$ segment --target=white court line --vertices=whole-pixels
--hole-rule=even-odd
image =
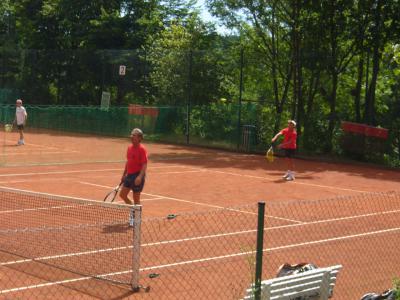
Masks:
[[[98,169],[92,170],[88,169],[86,170],[64,171],[41,172],[31,173],[4,174],[0,174],[0,177],[17,176],[45,175],[58,174],[83,173],[91,172],[112,171],[119,171],[122,169]],[[259,176],[236,173],[223,171],[219,171],[207,169],[199,168],[190,168],[194,170],[188,171],[182,171],[185,172],[196,172],[197,169],[200,172],[206,172],[217,173],[236,176],[257,179],[264,179],[275,182],[276,178],[272,179],[271,177]],[[368,191],[357,190],[353,189],[343,188],[331,186],[300,182],[297,180],[290,182],[290,184],[296,184],[316,187],[320,188],[340,190],[347,191],[362,193],[368,193]],[[159,173],[154,173],[154,175],[158,174],[177,173],[181,172],[171,171],[173,172]],[[165,168],[169,168],[169,166],[165,167],[152,167],[149,169]],[[173,166],[176,167],[187,168],[189,167],[183,166]]]
[[[227,207],[213,205],[197,202],[186,200],[170,197],[160,195],[145,193],[141,194],[156,197],[161,199],[165,199],[192,204],[197,205],[209,207],[221,209],[224,209],[232,211],[239,212],[247,214],[257,215],[257,213],[234,209]],[[302,222],[295,220],[280,217],[272,216],[267,215],[268,217],[280,220],[283,220],[298,223],[302,223]],[[79,183],[110,189],[111,187],[87,182],[79,181]]]
[[[186,171],[170,171],[166,172],[152,173],[153,174],[162,174],[160,175],[169,174],[178,174],[193,173],[206,172],[206,170],[190,170]]]
[[[364,233],[344,236],[326,239],[317,240],[300,243],[281,246],[271,248],[267,248],[263,249],[263,252],[272,252],[278,250],[296,248],[312,245],[328,243],[333,242],[340,240],[344,240],[386,233],[399,231],[400,229],[399,227],[395,228],[392,228]],[[159,265],[141,268],[138,270],[142,272],[152,270],[173,267],[184,265],[199,263],[210,261],[219,260],[235,257],[245,256],[250,255],[254,255],[257,251],[249,251],[245,252],[242,252],[219,256],[203,258],[199,259],[178,262],[169,264]],[[78,278],[47,283],[27,286],[4,290],[0,290],[0,294],[4,294],[38,288],[69,283],[78,281],[87,280],[91,279],[93,277],[81,277]],[[126,270],[124,271],[97,275],[97,277],[107,277],[114,276],[122,274],[127,274],[132,272],[132,270]]]
[[[152,198],[146,198],[140,200],[142,201],[146,201],[144,202],[152,201],[161,200],[165,200],[165,198],[163,197],[154,197]]]
[[[97,172],[112,171],[118,171],[122,170],[120,168],[116,169],[117,168],[113,168],[111,169],[92,169],[80,170],[62,171],[58,171],[40,172],[20,173],[4,174],[0,174],[0,177],[5,177],[24,176],[31,176],[44,175],[63,174],[83,173]]]
[[[48,207],[34,208],[30,208],[20,209],[10,210],[0,211],[0,214],[9,214],[22,212],[37,211],[48,210],[57,209],[74,208],[77,206],[66,205],[64,206],[58,206]]]
[[[1,153],[0,156],[6,156],[4,157],[15,156],[25,156],[30,155],[28,156],[35,155],[54,154],[67,154],[76,153],[76,151],[60,151],[44,152],[46,151],[40,152],[35,152],[32,151],[28,152],[13,152]]]
[[[326,239],[311,241],[300,243],[287,245],[276,247],[263,249],[263,252],[272,252],[278,250],[294,248],[331,242],[367,236],[380,234],[384,233],[400,231],[400,227],[395,228],[391,228],[383,230],[376,231],[359,234],[350,235]],[[243,252],[220,256],[187,261],[180,262],[163,265],[161,265],[150,267],[146,267],[139,270],[146,271],[151,270],[171,267],[190,264],[201,262],[216,260],[224,259],[241,256],[248,255],[252,255],[256,253],[256,251],[246,251],[248,252]]]
[[[35,147],[44,148],[48,149],[57,150],[61,149],[60,147],[48,146],[41,144],[25,143],[25,145],[27,145]],[[11,143],[11,145],[15,145],[14,141],[12,140],[5,140],[6,143]]]
[[[179,202],[189,203],[190,204],[202,206],[229,210],[243,213],[256,215],[258,213],[249,212],[236,209],[229,208],[220,206],[203,203],[192,201],[175,198],[171,197],[154,194],[144,193],[141,194],[159,198],[171,200]],[[79,181],[79,183],[87,185],[95,186],[109,189],[112,187],[81,181]]]
[[[331,186],[308,183],[300,182],[297,180],[295,180],[290,182],[290,184],[296,184],[310,186],[321,188],[333,189],[338,190],[348,191],[362,193],[368,193],[368,191],[357,190],[353,189],[336,187],[337,186]],[[273,181],[277,180],[277,178],[272,179],[271,177],[259,176],[242,174],[229,172],[212,170],[206,169],[210,172],[218,173],[236,176],[251,178],[260,179],[264,179],[268,180]]]
[[[0,177],[9,177],[22,176],[43,175],[64,174],[85,173],[95,172],[114,171],[120,171],[123,169],[121,168],[108,168],[104,169],[89,169],[79,170],[61,171],[57,171],[39,172],[21,173],[1,174],[0,173]],[[148,169],[156,169],[163,168],[165,167],[151,167]],[[154,173],[157,174],[164,174],[162,173]],[[181,167],[184,168],[186,167]]]
[[[374,216],[379,216],[383,215],[400,213],[400,210],[392,210],[394,211],[389,211],[365,214],[338,218],[320,220],[316,221],[308,222],[304,222],[300,224],[295,224],[276,226],[263,228],[268,231],[273,231],[277,229],[284,229],[294,227],[300,227],[312,225],[316,225],[324,223],[330,223],[340,221],[345,221]],[[73,257],[77,256],[94,254],[114,251],[125,250],[133,248],[133,246],[121,246],[119,247],[115,247],[88,251],[64,254],[57,255],[51,256],[39,257],[32,259],[26,259],[6,262],[0,263],[0,266],[12,265],[17,264],[35,261],[48,260],[61,258],[68,257]],[[239,235],[257,232],[257,229],[249,229],[251,230],[240,231],[225,233],[201,236],[156,242],[149,243],[140,245],[143,247],[160,246],[160,245],[194,241],[208,239]]]

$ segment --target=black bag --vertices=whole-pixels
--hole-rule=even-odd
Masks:
[[[292,264],[285,263],[278,268],[278,271],[276,277],[280,277],[293,275],[312,270],[319,268],[317,266],[311,263],[302,263],[296,264],[290,265]],[[319,299],[319,295],[315,294],[314,296],[308,297],[300,297],[292,298],[289,300],[315,300]]]
[[[285,263],[278,268],[277,276],[275,277],[280,277],[297,274],[300,273],[316,269],[318,268],[317,266],[311,263],[301,263],[292,265],[287,263]]]
[[[395,300],[396,298],[396,291],[394,290],[387,290],[382,293],[383,294],[369,293],[364,295],[360,300]]]

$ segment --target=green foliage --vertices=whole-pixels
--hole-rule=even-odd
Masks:
[[[140,103],[155,105],[193,106],[193,132],[203,137],[221,139],[225,135],[231,140],[240,136],[238,114],[234,104],[243,101],[241,125],[256,125],[258,146],[268,143],[272,135],[290,118],[297,119],[301,133],[299,139],[300,150],[316,153],[326,152],[343,154],[340,144],[339,121],[360,121],[390,129],[389,147],[383,158],[389,165],[398,165],[399,151],[400,93],[399,0],[380,1],[371,6],[369,1],[262,1],[206,0],[211,13],[232,30],[233,35],[225,36],[217,33],[213,25],[200,19],[192,1],[127,0],[97,1],[71,0],[5,0],[0,2],[0,85],[5,101],[13,101],[17,94],[32,104],[65,104],[98,105],[102,91],[111,92],[111,104],[116,106]],[[174,130],[185,133],[186,128],[179,123],[183,115],[180,111],[175,117],[180,120]],[[119,65],[127,66],[126,77],[118,76]],[[222,98],[227,99],[225,108],[216,104]],[[214,131],[220,121],[221,134]],[[245,55],[241,66],[241,50]],[[257,107],[247,102],[258,102]]]
[[[394,278],[393,281],[393,288],[396,292],[396,300],[400,300],[400,278]]]
[[[237,123],[238,109],[236,105],[231,104],[211,103],[213,104],[193,107],[191,111],[191,125],[190,132],[193,134],[205,139],[216,140],[231,140],[236,141],[237,137],[238,121]]]

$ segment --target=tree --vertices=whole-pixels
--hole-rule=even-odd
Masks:
[[[147,54],[147,58],[150,62],[152,69],[150,76],[152,85],[155,90],[153,94],[157,95],[157,103],[174,105],[186,103],[191,96],[190,101],[195,104],[207,103],[218,98],[219,94],[218,64],[216,52],[202,51],[202,49],[210,49],[210,45],[216,42],[214,29],[209,27],[200,20],[197,14],[195,14],[179,22],[174,23],[167,27],[158,35],[150,37],[148,41]],[[191,95],[189,96],[189,85],[191,85]]]

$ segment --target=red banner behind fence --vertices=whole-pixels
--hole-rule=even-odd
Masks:
[[[129,114],[136,115],[148,115],[153,117],[157,117],[159,113],[159,111],[157,107],[145,107],[141,105],[131,104],[129,106]]]
[[[349,132],[367,136],[371,137],[375,137],[383,139],[387,139],[388,137],[388,129],[370,126],[364,124],[348,122],[342,122],[341,125],[342,130],[346,132]]]

